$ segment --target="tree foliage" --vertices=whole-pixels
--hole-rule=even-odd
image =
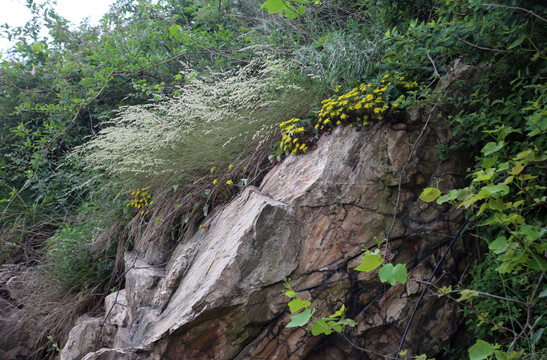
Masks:
[[[445,297],[457,292],[466,308],[467,321],[477,340],[468,352],[472,358],[532,356],[545,345],[544,330],[546,250],[545,203],[547,194],[543,178],[546,161],[546,10],[541,1],[426,0],[412,1],[371,0],[347,1],[269,0],[265,1],[117,0],[96,26],[85,22],[74,26],[52,9],[51,1],[27,1],[33,17],[26,25],[14,28],[4,25],[1,31],[16,44],[0,60],[0,181],[0,215],[2,261],[45,266],[59,285],[73,292],[89,289],[105,295],[135,234],[161,232],[166,242],[193,230],[210,210],[249,183],[260,180],[270,160],[280,159],[290,152],[306,151],[316,138],[336,125],[364,126],[368,120],[384,121],[418,96],[400,97],[422,84],[433,89],[458,66],[468,66],[472,76],[451,84],[440,104],[458,139],[442,152],[460,147],[477,155],[467,187],[442,193],[434,185],[427,188],[419,198],[468,209],[474,234],[484,242],[484,261],[471,267],[476,280],[442,292]],[[289,288],[292,326],[301,326],[313,319],[312,334],[335,334],[355,324],[345,317],[345,307],[330,316],[318,319],[310,305]],[[356,270],[369,271],[379,268],[380,280],[392,284],[407,282],[406,269],[400,264],[386,264],[379,253],[367,252]],[[135,208],[138,190],[150,191],[145,208]],[[376,89],[383,107],[374,108],[366,97]],[[437,93],[427,90],[420,99],[432,103]],[[397,74],[407,77],[385,85],[382,81]],[[272,127],[278,123],[284,132],[276,140]],[[199,146],[209,144],[201,157]]]

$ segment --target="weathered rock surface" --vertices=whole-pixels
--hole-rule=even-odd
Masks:
[[[339,128],[319,141],[316,149],[303,155],[289,157],[268,174],[260,188],[249,187],[208,221],[208,231],[199,231],[190,241],[179,245],[166,266],[147,264],[137,252],[126,256],[126,288],[106,300],[106,325],[112,327],[114,335],[107,348],[86,355],[85,359],[357,359],[377,358],[373,354],[360,351],[356,346],[381,354],[394,356],[402,334],[421,290],[461,223],[460,213],[418,200],[422,188],[437,182],[444,189],[461,185],[466,167],[466,162],[453,155],[449,160],[438,160],[437,146],[450,141],[450,130],[433,116],[411,155],[412,145],[417,139],[429,114],[416,111],[408,120],[397,124],[382,121],[362,129]],[[426,353],[432,357],[442,350],[456,330],[458,316],[454,306],[436,297],[428,297],[420,305],[405,344],[409,354]],[[317,316],[329,315],[345,303],[349,316],[358,322],[358,326],[347,332],[346,339],[339,335],[312,337],[300,328],[285,328],[290,316],[286,305],[289,299],[281,293],[285,277],[291,277],[293,287],[317,309]],[[386,260],[406,264],[409,274],[407,285],[388,286],[380,283],[376,273],[356,273],[351,270],[360,263],[363,248],[374,249],[390,230]],[[460,270],[458,265],[462,252],[462,242],[458,240],[433,281],[443,285],[457,282]],[[397,201],[399,206],[395,222],[393,217]]]

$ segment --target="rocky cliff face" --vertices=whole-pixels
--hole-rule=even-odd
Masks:
[[[427,111],[417,111],[400,123],[380,122],[361,129],[339,128],[319,141],[316,149],[303,155],[288,157],[267,175],[260,188],[248,187],[238,197],[207,220],[206,232],[200,231],[189,241],[178,245],[167,264],[155,264],[147,259],[154,258],[150,250],[136,243],[137,251],[126,255],[126,288],[108,296],[105,303],[106,317],[82,319],[72,331],[62,354],[61,359],[352,359],[380,358],[372,353],[394,356],[419,294],[462,221],[462,215],[456,211],[420,201],[417,197],[425,186],[436,184],[445,189],[461,185],[466,169],[465,161],[456,155],[439,161],[437,147],[450,141],[450,131],[446,124]],[[437,354],[450,340],[458,325],[458,315],[453,304],[435,296],[429,296],[420,304],[405,344],[409,354]],[[292,286],[317,309],[317,316],[327,316],[344,304],[358,325],[343,335],[313,337],[301,328],[285,328],[290,316],[286,305],[290,299],[283,295],[283,278],[292,278]],[[387,261],[406,264],[410,277],[406,285],[386,286],[378,280],[377,272],[363,273],[352,271],[360,262],[364,248],[373,250],[390,229]],[[463,242],[458,240],[433,280],[438,286],[456,283],[461,273],[460,258],[464,255]],[[393,223],[396,202],[399,211]]]

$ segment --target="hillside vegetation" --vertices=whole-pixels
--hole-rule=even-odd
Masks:
[[[137,237],[147,236],[165,242],[171,249],[199,229],[202,221],[216,206],[223,204],[248,185],[258,185],[272,164],[289,155],[310,151],[319,137],[337,126],[362,127],[373,121],[385,121],[418,105],[443,108],[443,117],[452,125],[457,140],[438,154],[443,157],[453,148],[475,154],[474,166],[469,169],[469,186],[443,194],[435,187],[426,189],[420,198],[467,209],[467,232],[477,238],[479,256],[458,288],[438,289],[441,294],[461,303],[470,342],[445,350],[446,359],[538,359],[545,355],[547,242],[546,213],[547,107],[547,10],[541,1],[487,0],[332,0],[328,1],[178,0],[117,0],[98,25],[71,24],[52,10],[51,2],[27,1],[34,18],[22,28],[3,27],[3,34],[17,43],[0,60],[0,186],[0,264],[18,264],[20,298],[24,298],[27,317],[17,322],[19,328],[32,328],[32,358],[52,358],[76,315],[98,309],[105,295],[122,287],[123,257]],[[454,83],[446,90],[440,84],[453,68],[468,65],[474,75]],[[46,27],[50,36],[42,39],[39,28]]]

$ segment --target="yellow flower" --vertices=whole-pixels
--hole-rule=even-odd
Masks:
[[[229,170],[230,170],[235,166],[233,164],[229,164],[228,169]]]
[[[213,181],[213,183],[215,186],[218,182],[218,179],[215,178]]]
[[[216,170],[216,168],[214,165],[210,170],[211,174],[212,173]]]
[[[341,121],[337,121],[336,125],[340,126],[341,125]]]
[[[243,166],[243,170],[246,171],[248,167],[247,166]]]
[[[225,183],[228,185],[232,185],[233,183],[233,181],[231,180],[229,180]]]

